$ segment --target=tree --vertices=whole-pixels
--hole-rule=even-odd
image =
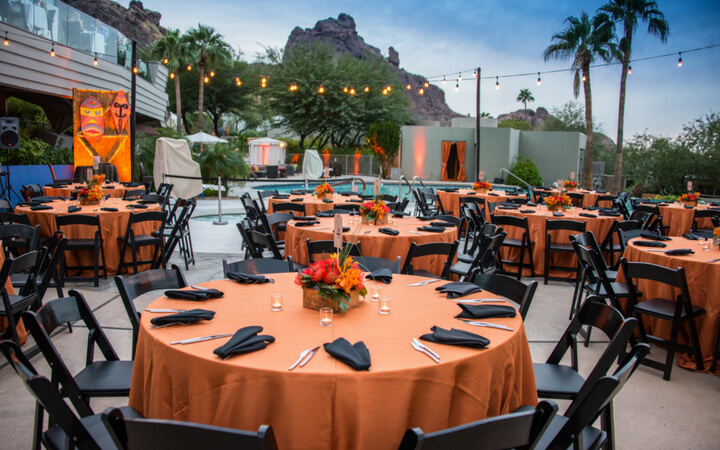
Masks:
[[[253,69],[246,61],[232,60],[218,66],[215,71],[216,75],[211,83],[206,86],[204,96],[205,110],[213,123],[213,129],[216,135],[220,135],[220,124],[223,116],[233,113],[239,120],[243,120],[245,112],[249,114],[253,108],[259,88],[256,82],[257,78]]]
[[[644,134],[638,135],[627,142],[626,149],[625,167],[627,177],[637,184],[644,186],[646,191],[658,193],[665,195],[672,194],[677,195],[686,191],[686,179],[696,174],[700,156],[692,152],[678,140],[672,140],[668,138]]]
[[[175,101],[177,120],[177,133],[184,133],[184,129],[182,121],[182,108],[180,86],[180,68],[191,60],[191,53],[188,46],[182,40],[179,30],[168,30],[166,36],[156,42],[153,51],[154,57],[161,59],[170,72],[170,78],[174,80],[175,94]]]
[[[366,141],[372,148],[378,159],[381,170],[381,178],[389,178],[390,171],[397,158],[399,152],[401,139],[400,132],[401,127],[397,123],[389,121],[370,125],[366,137]]]
[[[534,102],[535,100],[533,96],[532,97],[532,92],[528,89],[521,89],[517,99],[518,102],[523,102],[524,104],[524,109],[527,109],[527,102]]]
[[[218,34],[213,27],[199,24],[197,28],[191,29],[184,37],[198,64],[199,79],[198,86],[198,131],[203,131],[204,84],[209,82],[209,78],[205,73],[206,66],[215,64],[218,65],[230,58],[229,45],[222,39],[222,35]]]
[[[574,96],[578,98],[581,81],[583,87],[585,103],[585,132],[587,137],[583,167],[583,187],[591,190],[593,178],[592,170],[593,152],[593,142],[592,99],[590,77],[590,66],[598,57],[606,61],[611,60],[616,52],[615,44],[611,42],[614,38],[613,27],[605,15],[598,15],[591,22],[587,13],[583,12],[579,18],[572,16],[564,20],[568,25],[566,29],[552,36],[553,43],[544,50],[544,56],[546,61],[552,58],[565,60],[572,59],[572,68],[575,69],[573,88]]]
[[[617,133],[615,167],[612,191],[616,192],[620,191],[622,183],[623,147],[623,134],[626,86],[629,63],[631,55],[633,34],[637,29],[640,21],[647,23],[647,30],[649,34],[659,37],[662,43],[666,43],[669,33],[669,26],[662,12],[657,9],[658,4],[654,1],[642,0],[612,0],[598,9],[605,14],[612,23],[622,26],[623,35],[619,44],[622,65],[619,100],[618,126]]]
[[[533,131],[533,126],[528,122],[524,120],[520,119],[513,118],[509,118],[504,120],[498,124],[498,128],[510,128],[519,130],[524,131]]]
[[[693,155],[697,155],[696,161],[698,162],[697,169],[698,184],[702,183],[706,185],[708,189],[703,192],[706,193],[716,195],[720,188],[720,116],[717,112],[702,116],[702,117],[683,127],[683,133],[679,138],[682,145],[690,151]]]

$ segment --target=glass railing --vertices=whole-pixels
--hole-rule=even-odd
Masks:
[[[99,59],[114,63],[131,69],[131,55],[132,41],[117,30],[102,22],[68,5],[56,0],[31,1],[27,0],[0,0],[0,21],[19,29],[26,31],[80,51],[94,55]],[[148,55],[138,49],[137,53],[138,67],[138,75],[150,81],[148,66],[149,60]]]

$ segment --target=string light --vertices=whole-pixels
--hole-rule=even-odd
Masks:
[[[496,76],[496,82],[495,89],[498,90],[500,89],[499,82],[499,77]]]
[[[411,84],[407,84],[406,88],[407,90],[411,90],[412,87]]]
[[[298,87],[296,83],[294,82],[292,82],[289,87],[289,90],[292,91],[297,91],[298,89]]]
[[[320,94],[324,94],[325,90],[324,86],[321,83],[318,88],[318,93]]]
[[[388,90],[386,86],[384,89],[383,87],[382,93],[383,95],[387,95],[388,94]]]
[[[171,78],[169,79],[174,79],[175,77],[175,72],[171,72],[169,76]]]
[[[355,95],[356,92],[354,86],[351,86],[349,93],[351,95]]]
[[[191,65],[187,65],[187,71],[191,71],[192,70],[192,66]]]
[[[538,74],[537,84],[539,87],[542,83],[540,73],[539,71]]]
[[[240,78],[238,77],[236,77],[236,84],[238,87],[242,85],[242,82]]]
[[[204,76],[204,80],[203,78],[204,83],[208,83],[209,82],[209,78],[208,76]]]
[[[444,74],[443,77],[442,83],[445,84],[446,84],[447,80],[446,82],[446,78]]]
[[[163,64],[167,65],[169,63],[169,59],[168,58],[164,58],[163,60]]]
[[[267,86],[267,78],[264,76],[262,76],[261,81],[261,88],[266,88]]]
[[[215,75],[215,74],[214,70],[211,70],[210,73],[210,77],[214,77]]]
[[[55,57],[54,44],[54,43],[53,41],[51,48],[50,55],[53,57]]]
[[[388,83],[387,88],[388,93],[392,91],[392,89],[391,84],[390,86]]]
[[[347,86],[344,86],[343,91],[344,93],[348,93],[348,91],[349,91]]]
[[[459,82],[457,82],[456,81],[455,92],[458,92],[459,90]]]
[[[419,95],[424,95],[424,88],[420,88],[418,92]]]
[[[369,86],[366,85],[364,88],[364,92],[367,93],[369,93],[370,89]]]
[[[135,75],[136,74],[138,73],[138,69],[137,66],[133,66],[132,71]]]
[[[583,74],[582,77],[582,81],[585,82],[586,82],[587,79],[585,74]]]
[[[633,66],[629,65],[628,72],[628,74],[632,74],[632,67]]]
[[[477,69],[474,69],[473,74],[473,78],[477,78]]]
[[[682,67],[683,63],[682,62],[682,52],[677,53],[679,54],[678,65],[677,63],[678,67]]]
[[[4,45],[9,47],[10,43],[8,39],[8,31],[6,31],[5,34]]]
[[[458,82],[462,81],[462,75],[460,72],[458,75]]]
[[[97,53],[95,53],[95,55],[93,63],[96,67],[98,64]]]
[[[423,85],[426,89],[427,88],[429,87],[429,82],[427,81],[425,81]]]

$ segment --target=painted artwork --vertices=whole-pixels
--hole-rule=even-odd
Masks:
[[[109,163],[117,167],[120,181],[131,181],[131,156],[129,126],[129,105],[127,97],[124,91],[95,91],[74,89],[73,93],[74,129],[74,160],[75,166],[92,166],[94,157],[99,155],[101,163]]]

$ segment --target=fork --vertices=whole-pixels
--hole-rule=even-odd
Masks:
[[[427,349],[423,346],[416,344],[415,340],[414,339],[411,343],[412,347],[416,350],[424,354],[430,358],[437,364],[439,363],[439,358],[435,357],[433,354],[426,350]]]
[[[416,338],[413,338],[413,341],[417,346],[422,348],[439,360],[440,356],[435,352]]]

